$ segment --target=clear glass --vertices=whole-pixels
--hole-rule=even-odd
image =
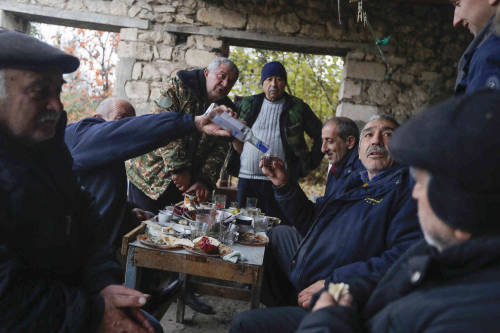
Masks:
[[[225,209],[226,205],[227,197],[225,194],[215,194],[214,197],[214,203],[217,209]]]
[[[160,210],[158,213],[158,222],[159,224],[164,226],[168,225],[168,224],[172,218],[173,214],[173,207],[167,207],[163,210]]]
[[[246,202],[246,208],[256,208],[257,206],[258,199],[254,197],[247,197]]]
[[[260,214],[254,217],[254,225],[253,225],[255,234],[256,233],[261,232],[267,232],[268,224],[268,220],[266,216],[262,214]]]

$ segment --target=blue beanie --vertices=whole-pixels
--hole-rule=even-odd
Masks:
[[[261,84],[269,77],[275,76],[283,78],[286,83],[287,79],[287,75],[286,71],[284,67],[281,63],[277,61],[273,61],[268,63],[263,66],[261,73]]]

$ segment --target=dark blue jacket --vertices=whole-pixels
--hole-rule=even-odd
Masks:
[[[367,183],[367,171],[357,172],[350,177],[345,193],[331,196],[315,205],[310,202],[298,186],[282,194],[276,191],[276,197],[283,209],[304,237],[297,250],[291,263],[289,279],[298,291],[302,290],[318,280],[324,279],[328,282],[340,282],[351,276],[370,275],[382,275],[397,258],[412,244],[421,237],[417,219],[415,201],[411,198],[412,184],[407,167],[395,166],[382,172]]]
[[[110,235],[113,227],[125,212],[126,194],[126,176],[124,162],[128,159],[138,156],[165,145],[172,140],[195,131],[193,116],[176,113],[161,113],[125,118],[120,120],[107,122],[100,118],[87,118],[66,127],[65,140],[74,160],[73,169],[81,185],[95,196],[99,212],[103,220],[103,233]]]
[[[459,62],[458,69],[458,74],[455,87],[456,94],[470,93],[478,90],[487,88],[494,89],[500,89],[500,36],[496,35],[493,30],[493,18],[491,18],[486,26],[479,32],[463,54]]]
[[[346,155],[346,161],[336,168],[335,173],[329,172],[325,189],[324,197],[327,197],[331,195],[337,195],[343,193],[347,184],[347,181],[352,172],[360,170],[364,170],[364,167],[359,159],[357,145]]]
[[[81,191],[71,170],[71,157],[63,141],[66,118],[65,114],[59,122],[56,137],[40,145],[35,150],[20,145],[1,132],[0,139],[0,332],[94,332],[100,322],[104,308],[104,300],[96,294],[107,285],[121,282],[121,269],[113,259],[110,249],[97,241],[95,231],[98,224],[97,212],[88,193]]]
[[[367,302],[363,304],[361,312],[345,307],[327,307],[306,316],[297,332],[303,333],[314,332],[333,332],[337,333],[358,332],[414,332],[431,333],[446,332],[467,333],[472,332],[495,333],[499,331],[498,319],[500,312],[500,237],[494,236],[475,239],[450,247],[439,253],[422,241],[411,248],[394,264],[372,292]],[[353,281],[353,298],[357,299],[356,290],[358,285],[364,284]]]

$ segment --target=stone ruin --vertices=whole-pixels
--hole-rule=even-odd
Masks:
[[[351,4],[344,0],[337,1],[307,0],[182,0],[1,0],[0,5],[0,26],[27,31],[30,21],[120,32],[120,41],[118,51],[119,60],[115,85],[115,94],[130,99],[140,114],[150,113],[152,101],[159,96],[161,84],[180,69],[206,66],[216,55],[229,56],[229,45],[309,53],[326,54],[344,57],[343,77],[336,114],[362,121],[377,113],[391,114],[402,122],[425,106],[452,95],[458,59],[472,37],[466,30],[452,28],[453,8],[446,0],[433,0],[434,4],[416,0],[398,1],[364,1],[363,5],[374,34],[379,39],[391,35],[388,45],[382,47],[386,60],[385,64],[375,46],[375,40],[368,27],[356,22],[357,4]]]

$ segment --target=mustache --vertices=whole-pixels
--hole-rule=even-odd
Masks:
[[[61,112],[51,110],[47,110],[42,112],[37,116],[36,122],[39,123],[49,121],[57,122],[59,119],[61,115]]]
[[[367,156],[371,154],[372,153],[380,153],[385,155],[389,153],[387,149],[385,147],[381,146],[380,146],[374,145],[376,146],[370,146],[367,150],[366,154]]]

